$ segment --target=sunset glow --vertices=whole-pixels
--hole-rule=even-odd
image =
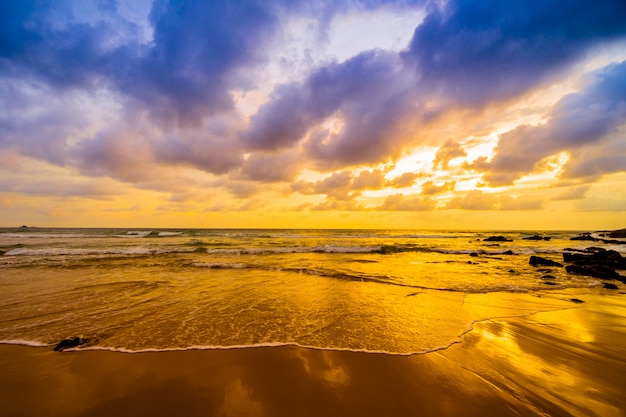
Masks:
[[[199,227],[253,227],[477,229],[606,229],[624,227],[626,209],[626,10],[623,1],[606,1],[601,8],[581,1],[540,3],[468,1],[280,2],[209,2],[84,0],[45,3],[26,1],[3,3],[0,18],[0,208],[1,226]]]

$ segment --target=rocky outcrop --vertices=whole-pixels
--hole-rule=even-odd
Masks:
[[[584,233],[580,235],[575,237],[570,238],[570,240],[579,241],[600,241],[600,239],[594,237],[589,233]]]
[[[593,265],[601,265],[610,267],[614,269],[626,269],[626,258],[622,257],[618,251],[602,249],[604,248],[591,247],[586,249],[583,253],[578,252],[576,253],[563,252],[563,260],[566,262],[575,264],[588,266]]]
[[[483,241],[492,242],[510,242],[513,240],[511,239],[507,239],[506,237],[502,236],[490,236],[490,237],[483,239]]]
[[[551,237],[543,236],[545,237],[543,237],[539,235],[532,235],[534,236],[524,237],[523,240],[537,240],[535,241],[543,240],[547,241],[551,240]]]
[[[622,240],[597,238],[592,236],[587,232],[575,237],[570,238],[570,240],[579,241],[591,241],[602,242],[606,244],[626,244],[626,241]],[[615,238],[623,235],[622,229],[608,234],[608,237]],[[600,236],[607,236],[607,234],[600,234]]]
[[[77,347],[84,344],[88,343],[90,340],[86,338],[80,337],[76,337],[69,339],[65,339],[60,342],[55,346],[54,351],[62,351],[66,349]]]
[[[610,232],[608,235],[608,237],[613,238],[626,238],[626,229],[621,229]]]
[[[618,280],[624,282],[626,278],[622,277],[612,268],[607,266],[601,265],[569,265],[564,269],[571,274],[589,276],[601,279]]]
[[[552,260],[532,255],[529,260],[529,264],[533,266],[555,266],[560,267],[564,266],[562,264]]]
[[[566,267],[566,271],[571,274],[589,276],[605,280],[617,280],[622,282],[626,282],[626,277],[619,274],[616,270],[622,270],[626,269],[626,259],[617,251],[596,247],[590,247],[582,251],[577,251],[576,253],[564,252],[563,257],[564,262],[569,263]]]

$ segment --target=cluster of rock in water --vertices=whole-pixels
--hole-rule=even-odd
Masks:
[[[619,270],[626,270],[626,259],[619,252],[598,247],[590,247],[585,249],[566,248],[562,254],[566,272],[571,274],[594,277],[606,281],[618,281],[626,284],[626,276],[620,275]],[[594,237],[588,232],[570,239],[576,241],[593,241],[611,244],[626,244],[624,240],[615,240],[626,237],[626,228],[614,231],[600,234],[601,238]],[[537,256],[530,256],[529,264],[536,267],[542,266],[551,267],[564,267],[562,263]],[[501,236],[492,236],[482,240],[492,242],[507,242],[512,240]],[[527,240],[550,240],[550,238],[537,235],[523,238]],[[605,289],[618,289],[618,286],[610,282],[602,282]],[[554,279],[553,275],[543,275],[544,279]],[[540,272],[550,272],[550,269],[539,269]],[[502,254],[513,254],[512,251],[507,251]],[[545,281],[549,285],[553,285],[552,281]]]

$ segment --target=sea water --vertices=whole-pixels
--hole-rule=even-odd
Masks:
[[[55,229],[21,228],[0,230],[0,343],[15,343],[40,346],[54,345],[64,338],[80,336],[90,340],[80,349],[107,349],[131,352],[158,350],[209,349],[293,344],[315,348],[410,354],[444,348],[458,342],[477,320],[525,315],[545,311],[575,307],[573,295],[605,291],[599,279],[567,274],[562,267],[532,267],[528,261],[531,254],[562,262],[561,253],[567,248],[580,250],[593,245],[625,252],[626,246],[570,240],[578,231],[474,231],[163,229]],[[483,239],[500,234],[510,242],[490,242]],[[550,240],[527,240],[523,238],[537,234]]]

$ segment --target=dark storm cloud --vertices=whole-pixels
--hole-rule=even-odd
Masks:
[[[315,71],[305,82],[283,85],[276,89],[269,103],[261,107],[258,113],[252,118],[251,127],[242,137],[249,149],[275,150],[292,146],[303,138],[310,129],[336,113],[346,121],[348,126],[354,130],[354,118],[363,118],[368,113],[373,115],[381,125],[375,130],[380,131],[390,123],[380,112],[381,102],[389,98],[398,82],[398,70],[395,55],[379,51],[367,51],[341,63],[332,63]],[[313,153],[319,154],[324,151],[323,145],[315,143]],[[365,143],[360,143],[356,153],[362,154],[367,147]],[[375,136],[382,134],[376,131]]]
[[[623,36],[626,32],[626,2],[619,0],[609,0],[591,4],[588,0],[549,0],[531,3],[517,0],[450,0],[440,9],[434,9],[416,29],[409,49],[404,56],[410,64],[416,67],[422,78],[422,84],[429,89],[440,90],[461,104],[481,104],[495,99],[510,98],[522,93],[570,64],[594,44]]]
[[[128,21],[124,28],[128,31],[124,44],[111,46],[109,42],[121,25],[114,26],[103,20],[93,24],[67,22],[62,28],[52,24],[47,15],[56,5],[37,2],[4,2],[9,13],[4,13],[1,50],[2,64],[0,68],[3,74],[21,74],[34,77],[57,88],[93,88],[97,83],[102,83],[123,93],[148,109],[154,118],[162,122],[197,123],[203,116],[229,109],[232,105],[228,91],[231,81],[229,77],[232,70],[260,60],[260,45],[276,24],[276,5],[260,2],[195,2],[171,0],[155,2],[149,17],[153,30],[153,41],[146,45],[138,42],[135,26]],[[119,15],[116,22],[124,20]],[[111,14],[116,9],[109,7]]]
[[[610,134],[626,123],[626,61],[618,64],[612,64],[586,76],[587,85],[579,92],[565,96],[554,107],[547,122],[536,126],[522,125],[500,136],[494,157],[489,161],[480,157],[472,166],[480,171],[485,171],[484,177],[488,182],[498,185],[508,184],[523,175],[531,172],[542,159],[562,151],[572,151],[568,176],[576,176],[576,170],[580,176],[615,172],[624,168],[623,160],[615,152],[607,153],[602,147]],[[580,152],[576,151],[592,145],[596,147],[596,151]]]

